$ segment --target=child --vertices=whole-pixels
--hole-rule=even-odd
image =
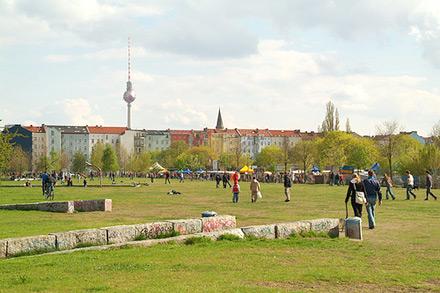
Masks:
[[[233,203],[238,203],[240,188],[239,184],[237,183],[239,182],[235,182],[232,188],[233,198],[232,197]]]

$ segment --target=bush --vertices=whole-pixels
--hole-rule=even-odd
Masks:
[[[238,236],[233,234],[225,234],[221,235],[218,239],[218,241],[238,241],[242,239]]]
[[[158,234],[154,239],[160,239],[174,237],[178,236],[181,234],[177,231],[173,231],[175,230],[172,231]]]
[[[186,244],[184,245],[204,244],[212,242],[212,240],[210,238],[206,237],[193,237],[186,239],[184,243]]]

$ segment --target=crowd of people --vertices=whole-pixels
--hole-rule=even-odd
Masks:
[[[383,197],[381,190],[381,185],[374,172],[371,169],[368,173],[368,177],[362,180],[358,174],[354,172],[347,191],[345,201],[346,205],[350,200],[355,217],[361,218],[363,206],[365,205],[368,217],[369,229],[374,229],[376,225],[375,217],[376,219],[376,204],[381,205]],[[406,172],[406,200],[410,200],[411,196],[412,196],[414,200],[418,197],[414,192],[415,185],[414,184],[414,177],[408,169]],[[392,198],[393,201],[397,198],[393,192],[393,186],[392,179],[388,174],[384,174],[384,177],[382,181],[386,188],[386,199]],[[424,200],[429,200],[429,195],[435,200],[437,200],[437,196],[432,193],[433,181],[431,172],[426,169],[426,195]],[[347,218],[348,216],[348,210],[347,212]]]

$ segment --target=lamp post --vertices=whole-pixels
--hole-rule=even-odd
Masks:
[[[95,168],[97,171],[98,169],[100,180],[100,187],[102,187],[102,172],[101,168],[89,162],[86,162],[86,164],[87,166]]]

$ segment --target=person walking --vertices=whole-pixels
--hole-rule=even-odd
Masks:
[[[286,173],[285,172],[284,179],[284,187],[285,195],[286,197],[285,202],[290,202],[291,192],[292,182],[290,172]]]
[[[430,172],[431,171],[426,170],[426,196],[425,200],[428,200],[430,195],[436,200],[437,200],[437,196],[434,195],[431,190],[433,186],[433,181],[432,176]]]
[[[256,202],[258,198],[258,194],[260,193],[261,195],[261,188],[260,184],[256,178],[254,175],[250,185],[251,195],[251,201],[252,203]]]
[[[373,229],[376,227],[375,218],[375,212],[376,202],[378,201],[380,206],[382,203],[382,195],[380,189],[380,185],[375,176],[373,171],[371,169],[368,173],[368,178],[363,180],[363,182],[366,198],[367,199],[366,208],[368,215],[369,229]]]
[[[225,172],[224,171],[222,178],[223,183],[223,187],[226,188],[227,186],[228,184],[230,188],[231,186],[231,185],[229,181],[229,175]]]
[[[215,176],[216,186],[216,188],[219,188],[220,180],[221,182],[221,177],[219,173],[218,172]]]
[[[395,201],[395,196],[392,189],[393,185],[392,184],[392,178],[386,173],[384,174],[383,183],[385,184],[386,188],[386,198],[388,201],[389,197],[390,195],[393,201],[394,199]]]
[[[346,196],[345,201],[346,205],[348,203],[349,199],[351,199],[351,203],[354,213],[355,217],[362,217],[362,211],[363,205],[356,202],[356,192],[363,192],[365,193],[363,184],[358,174],[354,173],[350,182],[349,185]]]
[[[180,172],[179,177],[179,183],[180,183],[184,182],[184,176],[183,172]]]
[[[166,171],[165,174],[165,184],[169,183],[170,184],[171,184],[170,179],[170,175],[169,171]]]
[[[410,200],[410,194],[412,195],[415,200],[416,198],[416,194],[412,191],[414,188],[414,178],[412,174],[411,174],[409,170],[406,171],[407,177],[406,195],[406,200]]]
[[[233,195],[232,202],[234,203],[238,203],[240,190],[240,185],[239,187],[238,181],[233,185],[232,190]]]
[[[329,185],[332,186],[333,186],[334,182],[335,176],[333,171],[331,171],[329,175]]]

